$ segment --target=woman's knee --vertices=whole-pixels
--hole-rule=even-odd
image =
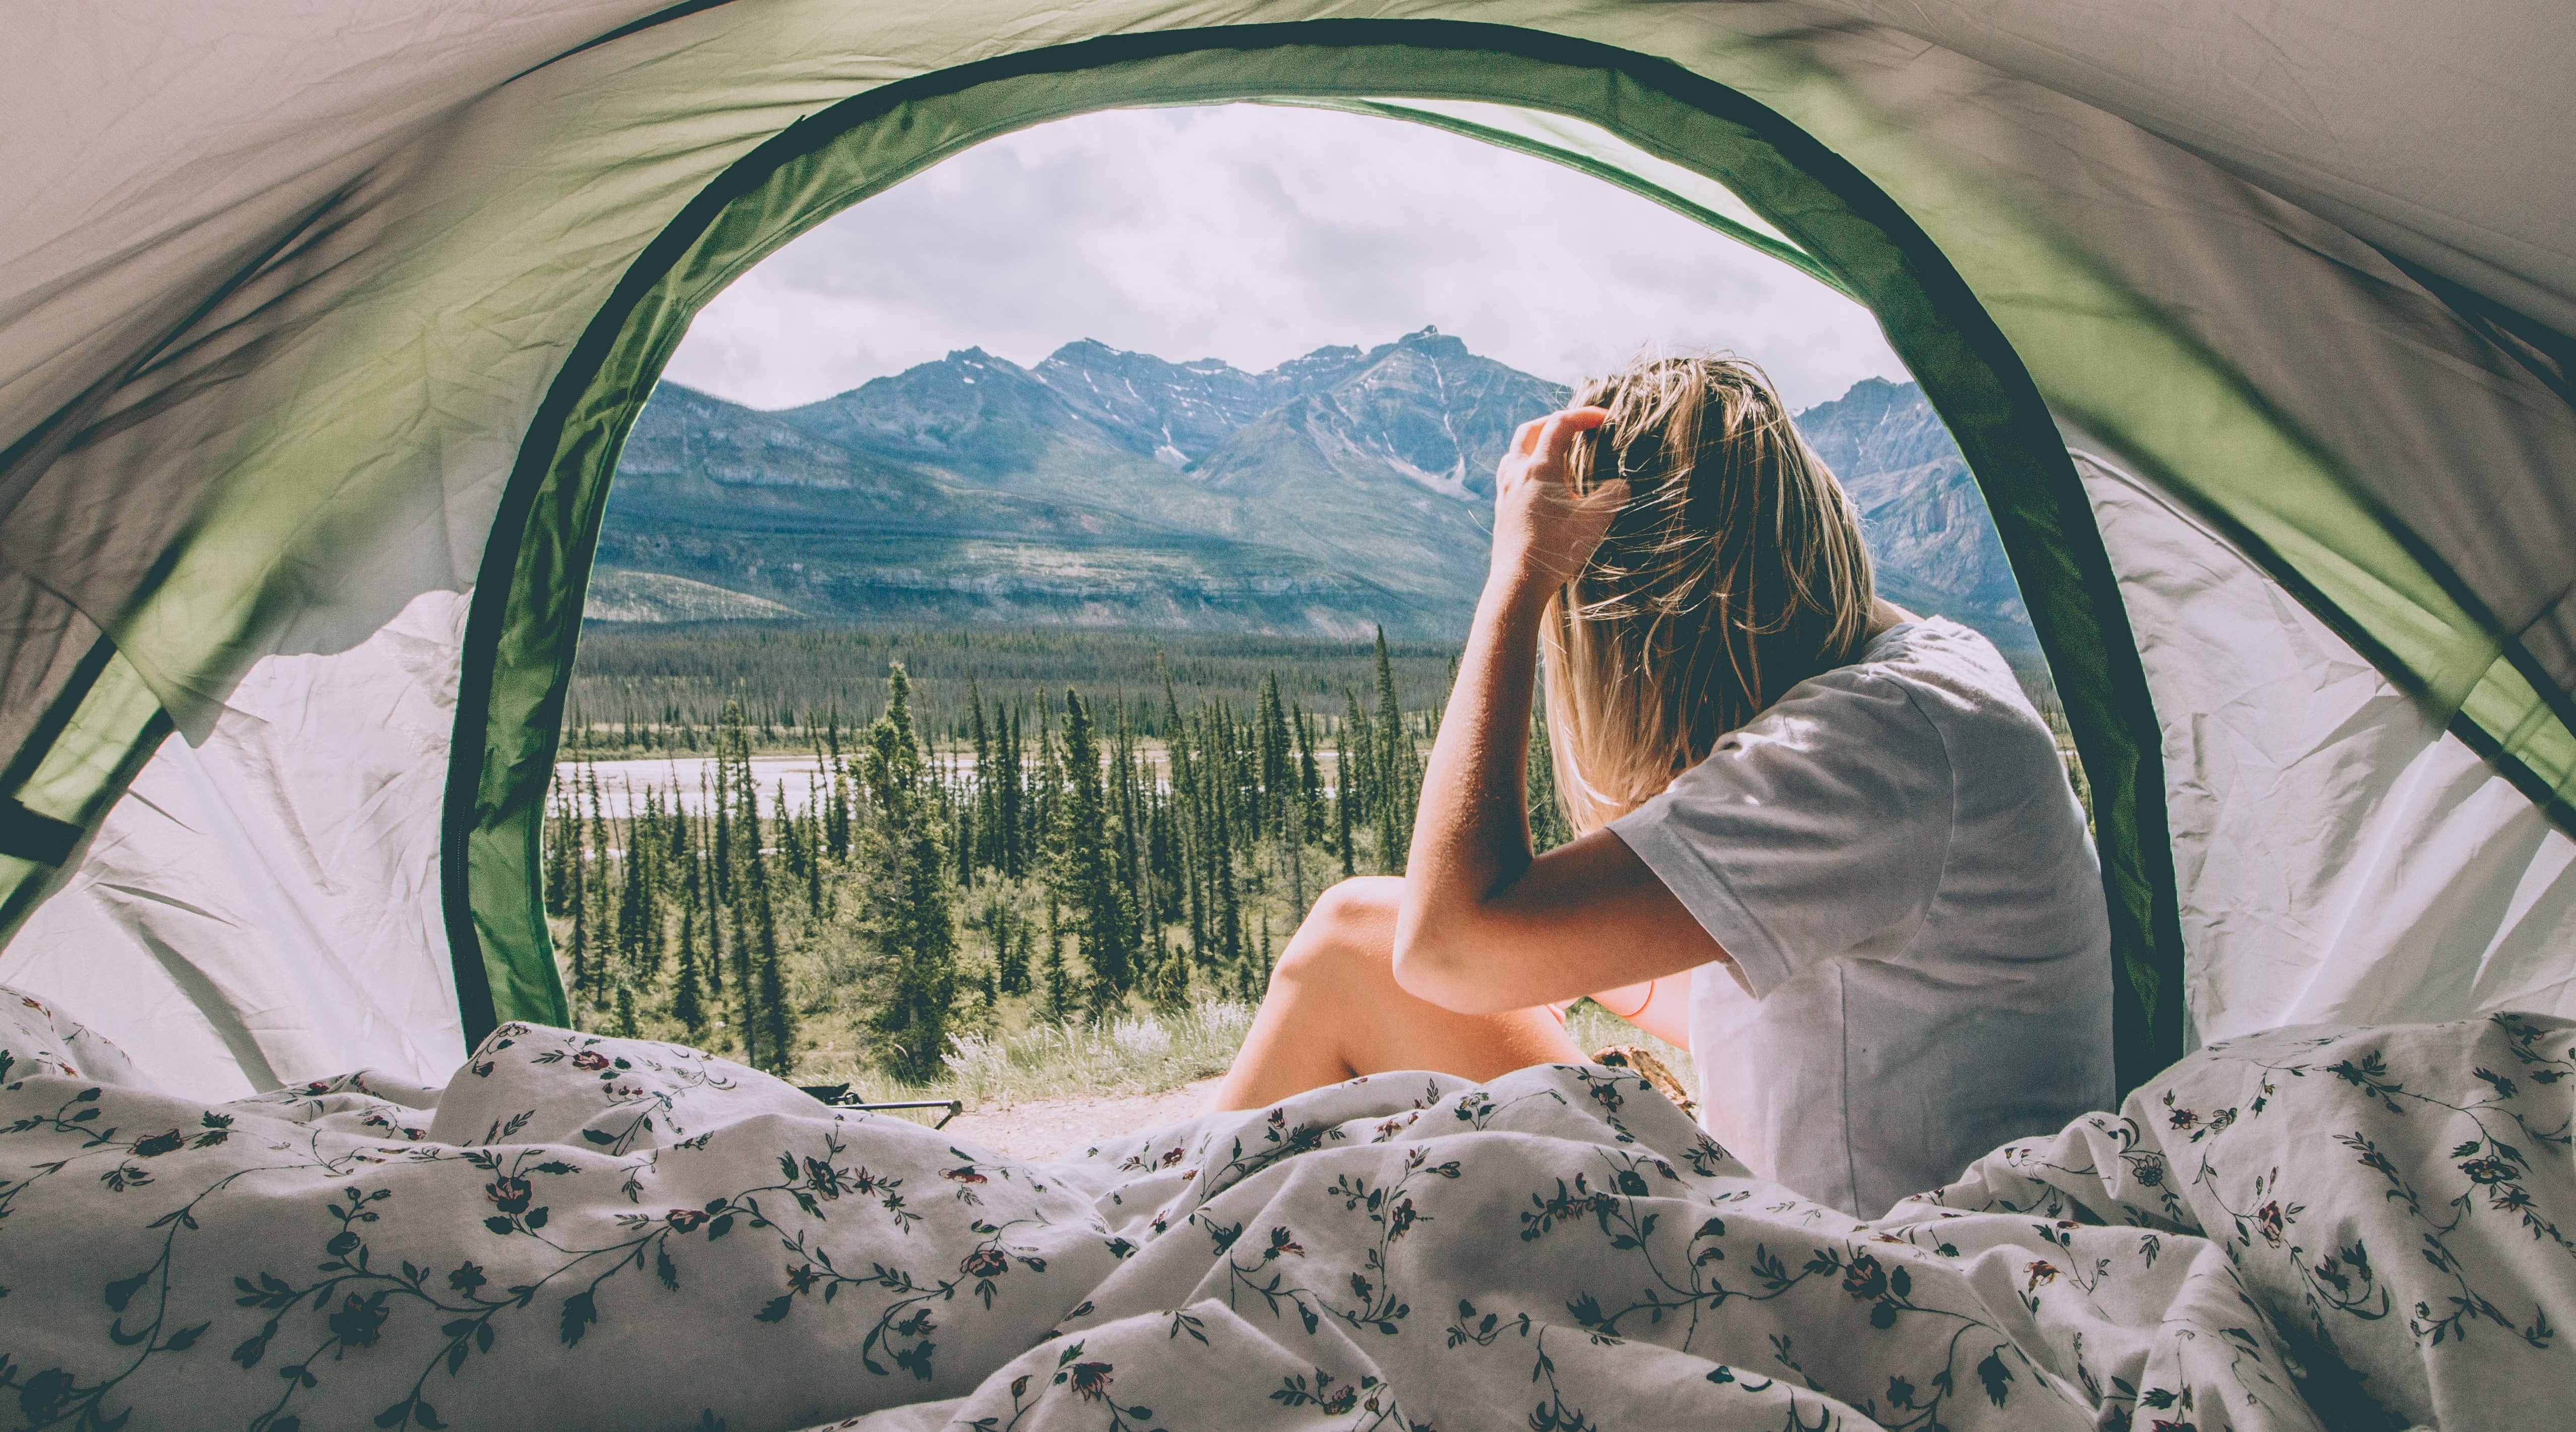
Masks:
[[[1281,956],[1272,978],[1295,981],[1346,980],[1382,971],[1391,979],[1393,935],[1403,882],[1395,877],[1362,877],[1344,880],[1327,889],[1315,902]]]

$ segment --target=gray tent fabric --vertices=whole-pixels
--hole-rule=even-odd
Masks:
[[[2555,0],[2494,0],[2430,7],[2393,0],[2272,0],[2255,7],[2224,0],[2151,0],[2119,5],[2070,5],[2048,0],[1830,0],[1829,9],[1918,37],[2131,122],[2350,232],[2371,245],[2566,336],[2576,329],[2576,152],[2563,139],[2575,114],[2576,23]]]
[[[464,1054],[453,924],[441,918],[439,840],[466,612],[521,445],[577,342],[672,220],[756,148],[853,96],[973,64],[1109,37],[1314,22],[1461,22],[1668,63],[1770,108],[1877,186],[1938,246],[2092,458],[2092,491],[2162,730],[2188,1001],[2202,1037],[2300,1018],[2435,1018],[2497,1000],[2558,1000],[2576,954],[2559,922],[2576,745],[2576,417],[2566,365],[2576,324],[2576,41],[2562,6],[2489,0],[2429,12],[2380,0],[2066,6],[2025,0],[1741,4],[1510,0],[1107,0],[1075,7],[1012,0],[221,3],[70,7],[6,0],[0,172],[0,949],[0,981],[73,999],[162,1080],[257,1088],[370,1063],[432,1079]],[[2357,661],[2374,675],[2350,716],[2375,734],[2333,749],[2352,779],[2308,781],[2307,757],[2259,801],[2204,776],[2246,752],[2204,733],[2353,687]],[[2310,663],[2308,694],[2185,681],[2259,651]],[[1462,62],[1382,100],[1513,105]],[[2297,869],[2273,889],[2213,879],[2253,850]],[[2202,591],[2178,574],[2216,552],[2230,575]],[[2201,622],[2221,595],[2242,631]]]
[[[2186,1036],[2193,1047],[2285,1026],[2467,1017],[2502,1010],[2576,1015],[2576,842],[2228,543],[2148,484],[2087,450],[2079,435],[2074,448],[2138,631],[2166,737],[2163,752],[2187,945]]]

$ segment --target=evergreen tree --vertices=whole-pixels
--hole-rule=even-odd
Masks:
[[[1340,762],[1337,774],[1342,799],[1352,803],[1353,819],[1364,823],[1370,816],[1372,776],[1377,769],[1369,721],[1358,702],[1355,692],[1345,687],[1346,707],[1341,736],[1347,736],[1347,748]]]
[[[561,916],[569,913],[571,892],[577,877],[579,830],[566,784],[558,778],[549,802],[550,828],[543,889],[544,908],[549,915]]]
[[[1036,703],[1039,722],[1036,743],[1036,777],[1029,802],[1029,818],[1031,823],[1030,856],[1032,863],[1041,864],[1053,861],[1057,854],[1055,843],[1060,827],[1056,814],[1065,777],[1052,729],[1052,705],[1041,692]]]
[[[1351,785],[1355,772],[1351,758],[1343,748],[1341,735],[1336,734],[1337,795],[1334,801],[1337,825],[1337,843],[1342,877],[1349,878],[1356,874]]]
[[[1256,699],[1254,746],[1257,756],[1259,798],[1253,812],[1257,829],[1271,829],[1279,824],[1279,815],[1293,789],[1292,739],[1275,672],[1264,674]]]
[[[741,1012],[746,1059],[756,1067],[783,1077],[792,1066],[794,1017],[787,1005],[769,862],[762,837],[756,787],[750,775],[747,742],[739,750],[735,785],[744,799],[739,821],[744,867],[736,929],[738,1004]]]
[[[1024,768],[1017,712],[1004,707],[998,711],[1000,734],[997,753],[999,762],[995,787],[995,825],[993,836],[998,865],[1006,875],[1016,878],[1025,873],[1024,848],[1021,838],[1024,818]]]
[[[597,914],[604,918],[610,910],[614,896],[610,887],[609,854],[611,843],[595,761],[586,761],[584,768],[590,821],[589,844],[593,857],[588,873]],[[605,939],[608,931],[596,932]]]
[[[838,733],[836,725],[831,734],[831,750],[828,757],[829,785],[826,824],[826,840],[834,860],[842,862],[848,861],[851,847],[851,823],[845,765],[838,747]]]
[[[717,756],[713,765],[715,782],[712,798],[712,900],[728,907],[734,902],[734,878],[738,862],[733,833],[733,811],[732,761],[736,742],[742,738],[742,717],[739,705],[728,700],[717,741]]]
[[[1542,715],[1534,712],[1528,747],[1525,778],[1528,820],[1533,853],[1542,853],[1565,843],[1573,837],[1558,796],[1548,730]]]
[[[1092,713],[1076,691],[1067,689],[1063,730],[1063,790],[1057,800],[1054,885],[1074,920],[1077,946],[1089,976],[1084,1000],[1095,1014],[1112,1007],[1133,983],[1131,959],[1133,944],[1129,913],[1113,868],[1105,817],[1102,768]]]
[[[1382,627],[1378,628],[1375,647],[1377,708],[1374,726],[1377,733],[1373,801],[1376,810],[1381,872],[1403,874],[1420,786],[1411,734],[1406,730],[1392,672],[1388,645]]]
[[[1296,841],[1300,846],[1321,840],[1325,833],[1325,817],[1323,812],[1320,771],[1317,759],[1311,718],[1299,708],[1293,712],[1293,727],[1296,739],[1298,820]]]
[[[703,873],[697,852],[690,848],[684,856],[687,874],[682,890],[671,1007],[672,1016],[681,1026],[687,1039],[694,1044],[704,1040],[707,1022],[706,993],[701,977],[697,932],[703,898]]]
[[[692,875],[697,884],[707,942],[705,973],[708,1000],[720,1002],[725,993],[726,949],[721,918],[723,904],[717,880],[723,846],[713,833],[723,820],[720,799],[711,793],[706,774],[701,772],[701,810],[709,813],[698,822],[708,844],[697,852],[699,859]]]
[[[1041,1013],[1051,1022],[1063,1022],[1070,1014],[1072,995],[1071,979],[1064,956],[1059,904],[1054,894],[1048,896],[1045,937],[1046,949],[1037,980]]]
[[[1209,864],[1214,965],[1241,991],[1240,970],[1244,952],[1243,928],[1232,837],[1234,790],[1230,780],[1213,782],[1210,794],[1210,830],[1206,848]]]
[[[873,956],[868,976],[879,1062],[897,1077],[918,1083],[940,1069],[957,985],[955,918],[957,896],[949,837],[922,756],[910,710],[908,677],[901,663],[889,663],[887,711],[866,731],[863,770],[869,810],[861,838],[868,913],[864,931]]]
[[[635,844],[633,823],[630,819],[626,850],[621,860],[622,874],[615,925],[614,956],[601,971],[603,991],[613,1002],[644,975],[649,922],[645,878],[646,864]],[[622,1023],[631,1023],[631,1005],[619,1005]]]
[[[1002,993],[1012,995],[1027,993],[1029,986],[1028,948],[1025,928],[1016,920],[1014,906],[1002,895],[997,893],[989,900],[985,922],[991,937],[995,955],[997,982]]]
[[[582,1027],[585,1007],[595,993],[597,954],[593,947],[590,919],[591,900],[586,878],[575,888],[572,905],[572,927],[569,938],[568,959],[573,998],[571,1013],[576,1027]]]
[[[969,726],[974,755],[975,800],[973,808],[972,838],[961,842],[970,849],[970,864],[998,870],[1003,864],[998,844],[1000,783],[994,778],[996,753],[978,685],[969,678]]]
[[[782,779],[776,781],[772,809],[774,813],[779,862],[787,879],[801,882],[809,865],[807,845],[803,838],[802,823],[796,818],[788,801]]]
[[[1172,798],[1161,794],[1149,794],[1146,831],[1147,897],[1151,910],[1149,920],[1155,941],[1161,940],[1162,927],[1182,918],[1184,880],[1177,826],[1177,812]]]

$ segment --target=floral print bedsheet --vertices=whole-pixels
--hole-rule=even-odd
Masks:
[[[1595,1067],[1537,1067],[1482,1086],[1417,1073],[1354,1081],[1246,1114],[1212,1115],[1047,1165],[1011,1161],[905,1120],[826,1108],[776,1080],[685,1048],[509,1024],[438,1090],[358,1073],[219,1106],[144,1087],[115,1051],[39,1001],[0,992],[0,1426],[40,1428],[616,1428],[767,1432],[823,1425],[869,1429],[1634,1428],[2306,1428],[2554,1425],[2576,1380],[2560,1331],[2576,1313],[2576,1173],[2568,1145],[2576,1024],[2510,1016],[2451,1025],[2280,1032],[2201,1052],[2108,1112],[1982,1158],[1961,1181],[1864,1224],[1757,1180],[1635,1076]]]

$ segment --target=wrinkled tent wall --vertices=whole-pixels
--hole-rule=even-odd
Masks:
[[[77,868],[0,960],[0,983],[51,992],[122,1044],[149,1075],[208,1098],[228,1098],[361,1067],[433,1083],[451,1073],[465,1046],[439,909],[435,816],[445,777],[465,603],[458,593],[432,591],[354,649],[334,656],[272,655],[254,664],[201,741],[167,740],[113,808]]]
[[[1780,111],[1884,187],[1959,267],[2063,417],[2267,569],[2404,694],[2425,733],[2446,725],[2559,815],[2572,778],[2576,433],[2560,363],[2576,295],[2571,52],[2546,3],[2498,0],[2436,13],[2383,0],[2295,0],[2246,19],[2217,4],[1446,4],[888,3],[734,0],[607,39],[654,3],[387,4],[9,8],[0,77],[12,203],[0,212],[0,839],[0,920],[55,892],[0,953],[0,978],[62,992],[166,1079],[288,1080],[360,1062],[437,1069],[461,1052],[449,947],[430,903],[443,759],[415,720],[455,694],[441,661],[532,414],[573,344],[653,237],[725,168],[798,119],[888,81],[1097,34],[1322,14],[1519,23],[1677,61]],[[2355,919],[2322,895],[2229,891],[2256,919],[2213,919],[2219,888],[2197,879],[2183,916],[2207,1033],[2299,1014],[2339,986],[2398,1015],[2457,998],[2455,973],[2408,982],[2344,969]],[[2533,932],[2518,979],[2538,996],[2572,956],[2547,940],[2552,836],[2423,907],[2450,963],[2465,930]],[[2430,739],[2386,742],[2365,785],[2476,787],[2473,801],[2378,800],[2355,830],[2376,849],[2444,852],[2465,808],[2502,798]],[[2249,829],[2177,786],[2170,816],[2187,862],[2219,832],[2259,844],[2356,806],[2285,807]],[[504,1012],[560,1009],[549,970],[463,964]],[[2127,600],[2147,653],[2180,648],[2191,613],[2133,588]],[[2266,922],[2318,931],[2275,976],[2233,934]],[[465,770],[465,792],[543,773]],[[364,698],[362,673],[397,668],[403,681]],[[2352,854],[2314,847],[2326,883]],[[2528,829],[2505,803],[2489,830]],[[2166,681],[2159,708],[2199,699]]]
[[[109,630],[116,654],[92,672],[55,657],[62,680],[21,683],[11,656],[8,717],[65,730],[42,752],[20,747],[5,795],[32,818],[96,830],[67,879],[0,858],[14,917],[41,887],[54,892],[0,952],[0,979],[73,999],[153,1077],[187,1088],[264,1087],[365,1065],[442,1078],[464,1052],[452,965],[437,902],[437,831],[465,594],[528,411],[597,291],[584,259],[615,272],[621,233],[590,254],[547,242],[546,215],[570,194],[599,195],[594,154],[559,153],[548,111],[600,77],[511,77],[651,11],[628,0],[613,4],[169,7],[150,15],[22,6],[8,21],[9,173],[23,177],[0,270],[0,439],[6,439],[0,566],[40,594],[35,614],[74,610],[61,651],[90,654],[89,633]],[[112,815],[104,802],[141,765]]]
[[[2132,615],[2165,729],[2164,756],[2185,938],[2187,1037],[2191,1047],[2285,1025],[2439,1021],[2503,1009],[2576,1016],[2576,841],[2233,547],[2151,486],[2081,446],[2077,454]]]

